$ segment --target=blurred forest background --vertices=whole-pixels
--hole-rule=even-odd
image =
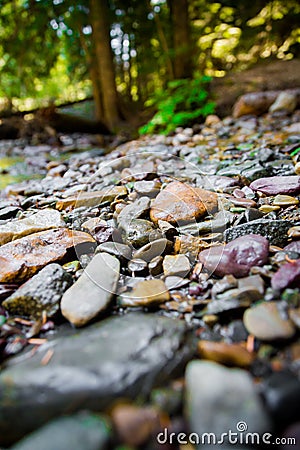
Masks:
[[[214,104],[209,95],[209,83],[212,78],[224,77],[228,72],[245,70],[255,65],[260,61],[289,60],[300,56],[300,4],[298,0],[275,0],[271,1],[251,0],[222,0],[218,1],[190,0],[1,0],[0,49],[0,110],[5,111],[27,111],[54,103],[58,105],[93,97],[95,117],[112,130],[121,122],[137,116],[147,107],[157,114],[142,128],[142,132],[150,132],[172,121],[168,131],[176,126],[213,112]]]

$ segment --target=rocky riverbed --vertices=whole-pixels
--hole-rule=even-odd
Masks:
[[[2,142],[0,148],[3,157],[22,158],[39,179],[33,178],[2,188],[0,203],[0,447],[23,450],[54,449],[161,449],[196,448],[267,448],[271,442],[274,448],[300,448],[300,292],[300,111],[291,114],[277,113],[260,117],[246,116],[238,119],[209,116],[204,124],[177,130],[173,136],[152,136],[122,144],[107,155],[101,148],[91,146],[87,136],[62,136],[63,147],[29,146],[23,141]],[[58,155],[68,153],[68,158],[59,159]]]

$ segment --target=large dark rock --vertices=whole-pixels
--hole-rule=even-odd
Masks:
[[[265,237],[269,240],[270,244],[281,246],[285,245],[287,238],[287,233],[291,225],[289,221],[285,220],[275,220],[259,219],[253,221],[235,226],[228,229],[224,232],[224,238],[226,242],[231,241],[241,236],[247,235],[252,233],[259,234]]]
[[[67,337],[58,338],[42,346],[35,355],[26,359],[22,357],[13,359],[12,364],[1,373],[0,380],[0,445],[7,446],[52,418],[83,409],[98,411],[106,407],[117,397],[145,397],[153,386],[162,383],[171,376],[180,374],[185,364],[192,356],[195,350],[188,337],[188,332],[184,322],[150,314],[138,314],[132,313],[122,317],[113,317]],[[46,354],[52,356],[47,365],[43,365],[42,361]]]

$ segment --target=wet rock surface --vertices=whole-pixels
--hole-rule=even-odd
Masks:
[[[120,264],[117,258],[106,253],[99,253],[93,257],[92,261],[88,264],[80,278],[65,292],[62,298],[61,305],[62,315],[76,326],[82,326],[90,321],[101,312],[107,308],[114,295],[119,277]]]
[[[22,140],[0,142],[0,156],[23,158],[25,167],[32,163],[40,177],[5,186],[0,195],[0,446],[17,445],[44,446],[39,443],[49,435],[53,419],[60,448],[70,447],[63,431],[64,414],[85,437],[81,419],[82,410],[92,418],[95,411],[100,420],[94,443],[103,431],[101,423],[103,409],[113,430],[106,445],[109,449],[132,448],[157,449],[156,436],[165,429],[176,437],[182,432],[236,429],[237,422],[245,421],[249,431],[273,433],[273,437],[297,435],[300,364],[300,303],[299,282],[300,240],[299,175],[300,159],[299,110],[287,114],[281,110],[258,117],[223,118],[208,117],[205,123],[177,130],[173,135],[144,137],[118,146],[109,153],[95,146],[88,136],[61,136],[61,146],[29,146]],[[235,448],[252,448],[242,442]],[[16,443],[24,435],[28,441]],[[234,448],[225,442],[221,448]],[[176,442],[168,450],[179,448]],[[29,437],[30,430],[38,434]],[[205,442],[200,448],[209,448]]]
[[[10,314],[15,314],[27,317],[41,317],[44,310],[49,318],[56,313],[59,309],[61,299],[63,294],[72,283],[72,277],[58,264],[49,264],[40,271],[18,289],[2,303],[3,305]]]
[[[172,375],[180,374],[180,369],[193,353],[193,347],[187,338],[187,327],[183,321],[160,317],[150,314],[145,315],[132,313],[122,317],[111,318],[85,329],[81,333],[53,340],[32,357],[19,362],[3,371],[0,376],[0,445],[6,445],[44,423],[50,419],[72,410],[88,409],[98,411],[104,408],[117,398],[123,396],[134,398],[147,395],[155,384],[161,383]],[[54,353],[48,364],[43,366],[41,362],[50,349]],[[18,423],[14,421],[15,416],[19,418]]]

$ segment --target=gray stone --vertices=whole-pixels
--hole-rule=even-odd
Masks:
[[[186,371],[186,410],[191,431],[201,436],[205,433],[213,433],[220,438],[222,433],[226,433],[230,430],[239,434],[237,424],[242,421],[246,424],[247,432],[262,434],[271,430],[269,419],[256,392],[254,384],[249,374],[243,370],[226,368],[214,362],[202,361],[193,361],[188,364]],[[225,446],[228,441],[228,436],[224,438]]]
[[[119,277],[120,263],[117,258],[106,253],[98,253],[92,260],[85,269],[81,277],[65,293],[62,298],[61,305],[62,314],[72,323],[76,326],[82,326],[90,321],[107,308],[114,295]]]
[[[172,242],[164,238],[163,238],[150,242],[133,253],[133,257],[136,258],[142,259],[148,262],[150,262],[154,257],[159,256],[171,250],[173,246]]]
[[[3,302],[3,306],[12,314],[14,314],[36,318],[41,317],[43,311],[47,311],[47,316],[50,317],[58,311],[61,298],[63,294],[72,283],[72,277],[58,264],[53,263],[48,265],[26,282],[15,292]]]
[[[224,233],[224,238],[226,242],[231,241],[241,236],[247,235],[252,233],[259,234],[267,238],[271,244],[279,246],[283,246],[287,240],[287,233],[291,225],[289,221],[285,220],[276,220],[258,219],[247,223],[238,225],[228,229]]]
[[[129,226],[124,230],[122,235],[125,242],[136,247],[139,247],[146,244],[150,241],[150,235],[154,234],[155,235],[158,230],[154,230],[153,224],[149,221],[142,219],[135,219],[130,222],[130,226]],[[162,236],[157,236],[160,237]]]
[[[268,302],[263,302],[246,310],[244,314],[244,324],[248,332],[258,338],[264,341],[272,341],[280,339],[290,339],[296,332],[295,326],[289,318],[285,309],[285,303],[277,301],[270,301]]]
[[[132,251],[130,247],[128,245],[115,242],[107,242],[100,244],[97,248],[95,254],[99,253],[104,252],[112,255],[117,257],[122,260],[130,260],[132,255]]]
[[[147,197],[142,197],[137,200],[129,204],[123,208],[117,218],[118,225],[122,228],[126,230],[130,227],[131,221],[135,219],[138,219],[144,216],[149,211],[150,205],[150,199]]]
[[[185,363],[191,358],[195,351],[195,347],[190,340],[188,328],[184,321],[148,314],[131,313],[124,316],[110,318],[81,330],[72,330],[72,335],[54,339],[41,347],[32,357],[26,358],[22,356],[14,358],[8,367],[1,372],[0,379],[0,446],[7,446],[52,418],[74,411],[85,409],[99,411],[104,409],[119,397],[143,397],[149,394],[154,385],[159,385],[174,376],[180,376]],[[53,354],[47,365],[42,365],[41,361],[49,351]]]
[[[110,428],[108,422],[100,416],[94,414],[82,412],[72,416],[59,418],[50,422],[24,438],[11,448],[14,450],[37,450],[39,449],[48,450],[101,450],[108,447],[106,447],[110,434]]]
[[[190,272],[191,268],[191,266],[189,260],[186,256],[182,254],[177,254],[179,255],[169,255],[165,256],[163,263],[163,268],[165,276],[175,276],[184,277]]]
[[[144,181],[139,181],[135,182],[134,187],[135,191],[140,195],[144,195],[148,197],[153,198],[160,192],[161,184],[159,181],[155,180],[146,181],[142,180]]]

